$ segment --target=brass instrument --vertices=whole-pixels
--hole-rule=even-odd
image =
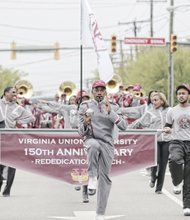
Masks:
[[[138,97],[136,98],[145,97],[146,96],[146,92],[142,89],[138,90],[140,91],[133,91],[133,96]]]
[[[29,81],[25,80],[20,80],[15,83],[15,87],[17,91],[18,96],[22,98],[30,98],[32,96],[33,92],[33,87],[31,83]]]
[[[122,80],[120,76],[116,74],[114,74],[112,78],[107,82],[106,87],[107,93],[110,94],[117,93],[119,90],[119,88],[122,84]]]
[[[76,86],[73,82],[69,81],[65,81],[61,83],[59,87],[59,91],[58,91],[60,96],[63,94],[67,95],[66,96],[67,101],[70,97],[76,93]]]
[[[125,88],[123,88],[124,94],[129,94],[133,93],[133,85],[126,85],[122,86]]]

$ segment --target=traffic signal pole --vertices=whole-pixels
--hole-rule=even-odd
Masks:
[[[168,77],[168,101],[170,106],[173,106],[174,102],[174,79],[173,62],[173,52],[171,51],[171,47],[170,45],[169,48],[169,64],[168,68],[169,72]],[[170,18],[169,35],[170,44],[171,46],[171,37],[173,33],[173,22],[174,12],[172,9],[170,12]],[[170,0],[170,6],[173,7],[174,5],[174,0]]]

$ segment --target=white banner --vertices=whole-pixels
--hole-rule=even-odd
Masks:
[[[106,47],[101,33],[98,27],[98,25],[95,17],[87,1],[88,0],[81,0],[82,4],[81,23],[81,29],[82,35],[81,33],[82,39],[82,44],[86,46],[91,46],[93,42],[93,44],[94,48],[97,55],[98,68],[100,79],[106,81],[104,82],[108,82],[112,77],[114,73],[113,66]]]

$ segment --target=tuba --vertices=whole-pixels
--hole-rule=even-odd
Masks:
[[[122,84],[122,80],[120,76],[116,74],[114,74],[111,79],[107,82],[106,87],[107,93],[110,94],[114,94],[118,92],[119,90],[119,88]]]
[[[31,83],[29,81],[25,80],[20,80],[15,83],[15,87],[17,91],[18,96],[22,98],[26,98],[27,99],[31,97],[33,93],[33,87]]]
[[[73,82],[69,81],[64,81],[64,82],[60,84],[59,88],[59,92],[58,90],[60,96],[63,94],[67,95],[66,96],[67,101],[71,96],[75,94],[76,90],[76,86]]]

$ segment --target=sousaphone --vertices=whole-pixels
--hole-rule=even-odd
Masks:
[[[67,100],[73,95],[76,93],[76,85],[71,81],[65,81],[61,83],[59,87],[59,92],[58,90],[60,97],[63,93],[64,95],[65,93]]]
[[[17,91],[18,96],[21,97],[25,98],[27,99],[31,97],[33,93],[33,87],[31,83],[29,81],[25,80],[20,80],[15,83],[15,87]]]
[[[106,85],[106,89],[108,94],[114,94],[118,92],[119,90],[119,88],[122,84],[122,80],[120,76],[116,74],[114,74],[112,78],[108,81]]]

